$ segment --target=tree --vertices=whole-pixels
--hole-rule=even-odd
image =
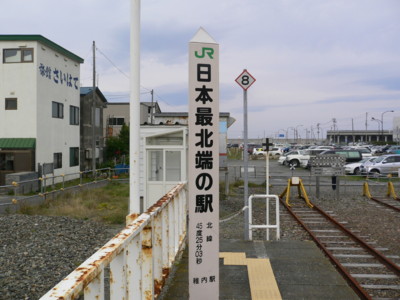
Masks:
[[[110,137],[106,140],[106,154],[107,160],[111,160],[115,159],[119,161],[123,155],[129,155],[129,128],[125,123],[122,127],[120,132],[118,136],[114,136]]]

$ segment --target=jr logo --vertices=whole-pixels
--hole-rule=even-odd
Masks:
[[[198,58],[204,58],[206,54],[210,57],[209,58],[213,59],[214,49],[212,48],[202,48],[202,52],[200,56],[198,53],[198,51],[195,51],[195,56]]]

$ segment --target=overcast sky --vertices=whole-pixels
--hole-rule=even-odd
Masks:
[[[293,128],[297,128],[301,137],[306,137],[306,130],[317,132],[316,127],[319,122],[323,134],[332,128],[334,118],[339,129],[365,129],[367,120],[368,129],[377,129],[381,122],[371,121],[372,117],[380,119],[384,116],[384,129],[392,129],[392,118],[400,115],[400,0],[246,0],[204,0],[200,1],[184,0],[147,0],[141,2],[141,73],[142,101],[151,101],[150,90],[154,89],[155,100],[159,102],[162,111],[187,111],[188,96],[188,43],[201,26],[220,44],[220,110],[231,114],[237,121],[228,131],[231,138],[243,137],[243,91],[234,80],[246,68],[257,80],[248,91],[249,137],[255,138],[287,133],[293,137]],[[26,1],[2,0],[0,24],[1,34],[40,34],[86,60],[81,69],[81,86],[92,86],[92,41],[97,42],[96,63],[99,88],[109,101],[129,101],[129,56],[130,0],[76,0],[64,1],[44,0]]]

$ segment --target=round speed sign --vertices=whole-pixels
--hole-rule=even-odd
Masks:
[[[245,90],[246,90],[257,80],[245,69],[236,79],[235,81]]]

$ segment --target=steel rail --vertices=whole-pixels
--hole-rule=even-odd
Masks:
[[[355,241],[358,243],[366,250],[371,254],[377,258],[378,260],[389,268],[395,273],[399,276],[400,276],[400,267],[389,259],[379,251],[372,247],[364,241],[338,222],[333,218],[316,205],[314,205],[314,207],[317,211],[323,215],[336,226],[347,234]]]
[[[322,243],[314,233],[308,227],[296,214],[290,207],[286,205],[285,201],[280,198],[281,203],[284,205],[289,212],[303,228],[307,231],[314,241],[318,246],[328,257],[331,261],[337,268],[344,278],[348,283],[351,287],[361,299],[366,299],[371,300],[372,298],[356,280],[350,275],[346,269],[333,255]]]
[[[281,198],[280,200],[283,205],[287,208],[290,213],[299,223],[310,235],[316,243],[325,253],[328,257],[337,267],[346,280],[357,294],[363,299],[372,299],[371,297],[359,283],[348,272],[326,247],[321,242],[312,231],[296,214],[291,208],[287,206]],[[400,277],[400,267],[378,251],[369,245],[363,240],[357,236],[338,222],[328,214],[320,208],[313,203],[313,208],[326,219],[337,228],[339,229],[354,241],[358,243],[361,247],[372,255],[383,264],[390,269],[396,274]]]
[[[400,208],[384,202],[383,201],[373,197],[370,197],[372,198],[368,198],[376,202],[389,208],[397,211],[400,212]],[[396,198],[395,200],[400,200]]]

